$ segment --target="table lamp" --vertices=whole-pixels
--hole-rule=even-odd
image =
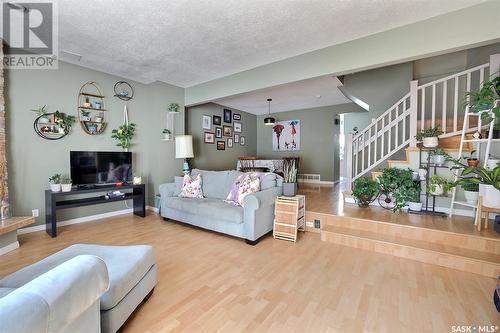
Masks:
[[[188,158],[193,158],[194,156],[193,152],[192,135],[180,135],[175,137],[175,144],[176,158],[184,158],[183,168],[183,172],[185,175],[190,173],[189,169]]]

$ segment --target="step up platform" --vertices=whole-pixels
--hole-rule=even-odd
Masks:
[[[404,212],[397,213],[378,207],[371,207],[364,209],[351,205],[346,205],[334,211],[312,212],[307,210],[306,215],[307,221],[320,221],[322,241],[343,245],[441,266],[494,278],[500,277],[500,235],[490,229],[479,231],[475,230],[472,219],[465,217],[455,217],[451,219],[434,216],[425,216],[408,214]]]

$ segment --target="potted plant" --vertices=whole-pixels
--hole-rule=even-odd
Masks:
[[[295,196],[297,193],[297,175],[298,171],[297,166],[297,159],[293,158],[285,159],[284,158],[283,167],[284,180],[283,187],[283,195],[291,197]]]
[[[45,116],[46,112],[46,105],[42,106],[44,107],[39,107],[36,109],[34,109],[30,110],[36,113],[36,114],[39,118],[39,123],[41,123],[45,124],[51,122],[48,120],[50,119]]]
[[[446,161],[447,153],[441,148],[436,148],[431,152],[433,159],[434,164],[440,166],[444,165]]]
[[[495,167],[492,171],[480,166],[476,167],[470,167],[460,162],[460,159],[448,159],[455,165],[450,169],[462,169],[461,178],[451,185],[455,186],[467,183],[474,183],[479,184],[479,195],[482,197],[484,206],[492,208],[500,208],[500,166]],[[469,177],[472,175],[476,175],[476,177]]]
[[[171,140],[171,131],[168,129],[163,129],[162,134],[163,132],[164,140]]]
[[[473,205],[477,205],[479,193],[479,184],[472,182],[468,181],[464,181],[461,185],[464,191],[464,194],[466,202]],[[464,178],[464,180],[468,179],[469,178]]]
[[[422,210],[422,204],[420,200],[420,193],[416,188],[414,189],[410,189],[408,192],[408,202],[409,210],[418,212]]]
[[[451,188],[451,184],[444,178],[438,175],[432,175],[429,179],[429,183],[427,186],[427,193],[434,196],[440,196],[445,194]]]
[[[61,178],[61,188],[62,192],[70,192],[72,188],[72,181],[69,177],[65,176]]]
[[[111,138],[118,140],[117,146],[121,147],[127,150],[132,146],[131,140],[135,133],[135,125],[136,124],[133,123],[129,124],[124,124],[120,126],[116,129],[113,129],[112,132]]]
[[[434,148],[438,146],[438,137],[441,133],[440,127],[439,125],[435,127],[428,128],[418,133],[415,137],[417,141],[422,142],[424,147],[429,148]]]
[[[91,120],[90,115],[90,111],[82,110],[81,111],[81,116],[82,114],[81,120],[85,121],[89,121]]]
[[[171,113],[179,113],[178,108],[179,110],[179,104],[177,103],[170,103],[168,106],[168,112]]]
[[[49,178],[50,190],[53,192],[60,192],[61,190],[61,175],[59,174],[55,174]]]
[[[354,181],[352,194],[356,201],[359,207],[363,208],[367,208],[376,196],[378,192],[378,183],[375,181],[365,177],[360,177]]]
[[[495,102],[500,99],[499,93],[500,85],[500,75],[490,80],[484,81],[478,91],[466,93],[465,106],[469,106],[469,110],[474,113],[479,113],[484,124],[488,123],[493,120],[493,117],[500,118],[500,106]],[[499,72],[491,74],[493,75]]]
[[[409,193],[418,188],[419,184],[413,180],[413,171],[409,169],[391,168],[385,168],[377,179],[381,193],[386,195],[385,203],[390,204],[394,204],[393,211],[400,211],[408,202]],[[379,202],[380,204],[380,197]]]
[[[75,122],[75,116],[69,115],[66,114],[59,111],[54,112],[55,123],[62,129],[63,133],[67,135],[71,130],[72,126]]]
[[[492,170],[497,167],[500,163],[500,159],[496,157],[495,157],[490,154],[487,161],[487,168],[490,170]]]
[[[477,167],[479,164],[479,160],[475,157],[473,156],[476,151],[474,150],[470,153],[469,157],[466,157],[466,160],[469,167]]]

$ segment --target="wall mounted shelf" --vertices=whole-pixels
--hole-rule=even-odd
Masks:
[[[97,135],[103,133],[107,124],[105,115],[107,110],[105,108],[105,97],[101,92],[101,90],[96,82],[86,82],[80,89],[77,102],[78,110],[77,110],[81,128],[89,135]]]

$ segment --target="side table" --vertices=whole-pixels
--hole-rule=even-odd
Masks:
[[[275,201],[275,216],[273,230],[273,238],[296,242],[298,230],[305,231],[306,224],[305,221],[305,195],[297,195],[293,197],[278,196]]]

